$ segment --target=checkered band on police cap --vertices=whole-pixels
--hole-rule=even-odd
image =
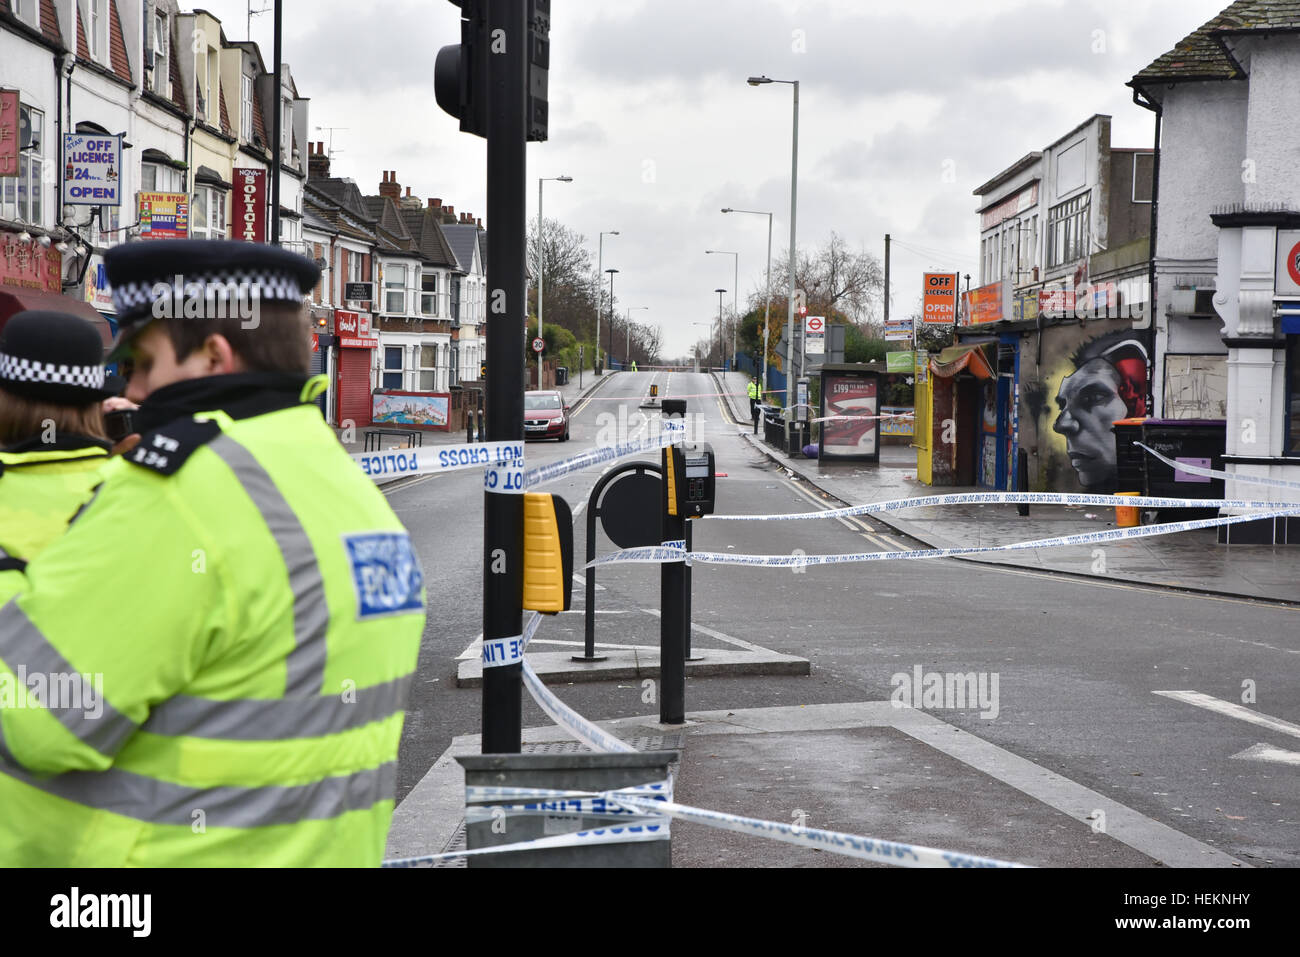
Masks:
[[[322,270],[312,260],[275,246],[230,240],[145,240],[118,245],[105,252],[105,267],[119,321],[125,327],[156,316],[155,305],[160,303],[169,308],[160,311],[173,317],[208,316],[210,309],[184,308],[195,300],[205,305],[260,301],[300,302],[318,281]]]
[[[62,385],[90,389],[102,389],[105,381],[105,371],[103,365],[85,366],[48,363],[0,352],[0,380],[12,383],[36,383]]]

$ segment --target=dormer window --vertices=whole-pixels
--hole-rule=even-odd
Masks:
[[[254,85],[252,77],[246,74],[241,74],[241,101],[240,136],[246,142],[253,142],[253,91]]]
[[[40,5],[39,0],[12,0],[12,9],[15,16],[24,23],[35,29],[40,29],[40,22],[39,11]]]
[[[154,93],[165,96],[170,94],[170,76],[168,59],[169,45],[169,35],[168,18],[164,11],[155,11],[153,22],[152,50],[153,72],[151,87]]]
[[[103,63],[107,61],[107,19],[105,15],[105,0],[81,0],[80,12],[86,34],[89,57],[93,61]]]

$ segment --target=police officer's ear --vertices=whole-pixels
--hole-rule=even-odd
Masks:
[[[203,361],[206,375],[222,375],[246,371],[244,363],[224,335],[214,333],[206,337],[200,347],[195,351]]]

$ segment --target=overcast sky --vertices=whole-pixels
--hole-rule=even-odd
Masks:
[[[529,145],[529,218],[536,215],[537,178],[570,175],[572,184],[546,183],[545,213],[585,234],[595,260],[598,233],[606,230],[604,266],[618,268],[614,289],[621,307],[647,306],[632,318],[663,326],[668,354],[684,354],[717,312],[719,286],[733,290],[733,256],[705,255],[706,249],[739,251],[740,302],[764,285],[766,217],[719,213],[723,206],[774,212],[773,252],[789,244],[791,86],[747,86],[750,74],[800,81],[798,236],[800,247],[817,245],[834,232],[883,259],[883,235],[893,234],[891,310],[903,316],[916,307],[923,272],[933,268],[977,273],[979,244],[974,188],[1031,150],[1041,149],[1095,113],[1113,116],[1112,146],[1151,146],[1153,114],[1134,105],[1126,80],[1226,6],[1228,0],[803,0],[553,0],[549,142]],[[485,141],[463,134],[433,100],[433,62],[439,46],[459,41],[458,9],[446,0],[399,0],[361,5],[343,0],[284,0],[284,56],[309,107],[312,127],[335,127],[333,174],[355,179],[366,194],[377,193],[382,170],[395,169],[400,184],[486,219]],[[246,0],[204,0],[203,7],[222,19],[228,40],[246,37]],[[252,34],[271,65],[272,16],[254,17]],[[323,128],[312,139],[331,141]]]

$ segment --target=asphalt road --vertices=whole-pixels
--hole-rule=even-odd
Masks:
[[[1158,692],[1191,691],[1232,705],[1253,689],[1250,710],[1300,726],[1300,608],[1201,596],[944,560],[840,565],[798,571],[697,565],[694,571],[694,622],[812,663],[812,676],[698,678],[687,681],[687,711],[890,700],[899,674],[974,673],[999,680],[995,707],[930,708],[937,717],[1256,866],[1300,864],[1300,764],[1300,757],[1233,757],[1261,743],[1280,752],[1300,751],[1300,743],[1285,725],[1265,727]],[[455,660],[481,631],[482,492],[476,472],[414,480],[387,493],[423,558],[430,612],[399,758],[399,801],[457,735],[477,733],[481,727],[479,691],[455,688]],[[814,510],[822,498],[748,447],[716,398],[687,398],[703,437],[716,449],[719,513],[766,514]],[[698,523],[695,549],[764,554],[855,552],[916,546],[871,521]],[[574,410],[571,442],[530,444],[530,463],[557,460],[637,427],[640,399],[654,380],[663,395],[696,396],[717,391],[708,375],[620,373]],[[658,608],[658,572],[653,566],[629,565],[600,570],[598,641],[658,644],[658,620],[641,609]],[[649,713],[639,683],[611,681],[557,686],[563,700],[593,721]],[[548,485],[577,508],[605,467],[597,467]],[[581,639],[581,613],[549,618],[538,636],[557,641]],[[525,694],[524,727],[546,726],[550,722]],[[585,517],[578,517],[574,547],[583,555]]]

